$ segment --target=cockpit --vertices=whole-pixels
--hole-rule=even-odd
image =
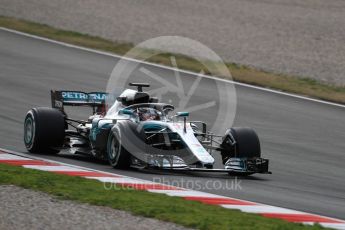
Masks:
[[[118,115],[122,115],[124,112],[128,115],[130,115],[138,121],[147,121],[151,120],[162,121],[167,119],[166,116],[170,111],[174,110],[174,107],[171,105],[162,103],[158,103],[158,99],[154,97],[150,97],[148,93],[142,91],[142,87],[148,87],[148,84],[138,83],[131,83],[130,86],[137,86],[139,90],[128,89],[124,90],[107,112],[106,117],[113,117]]]

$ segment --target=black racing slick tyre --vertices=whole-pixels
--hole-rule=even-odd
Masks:
[[[45,107],[40,107],[29,110],[25,118],[24,125],[24,143],[28,151],[32,153],[58,153],[60,148],[63,146],[65,135],[65,118],[64,114],[60,111],[56,109]]]
[[[221,145],[222,149],[221,153],[223,160],[224,164],[228,159],[232,157],[245,158],[251,158],[260,157],[261,153],[260,142],[258,136],[254,130],[250,128],[242,127],[234,127],[227,130],[223,138],[223,141]]]
[[[128,169],[130,166],[131,160],[131,156],[129,152],[122,146],[121,141],[121,130],[119,126],[114,126],[109,134],[107,145],[107,157],[109,162],[112,167],[119,169]]]

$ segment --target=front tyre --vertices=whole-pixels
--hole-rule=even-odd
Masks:
[[[254,130],[250,128],[244,127],[234,127],[227,130],[225,134],[221,145],[222,149],[221,153],[223,162],[223,165],[230,158],[261,158],[261,153],[260,142],[258,136]]]
[[[130,166],[130,161],[131,159],[130,154],[121,144],[121,132],[119,127],[115,126],[112,130],[109,135],[107,147],[107,157],[109,162],[112,167],[120,169],[128,169]]]
[[[63,146],[65,135],[65,118],[64,114],[60,111],[56,109],[44,107],[40,107],[38,108],[34,108],[28,111],[24,121],[24,143],[28,151],[32,153],[41,153],[46,152],[51,153],[55,153],[59,152],[59,148]]]

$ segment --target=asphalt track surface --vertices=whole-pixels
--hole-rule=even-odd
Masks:
[[[252,88],[237,85],[237,109],[235,126],[251,126],[257,131],[261,139],[263,156],[271,159],[270,167],[273,175],[256,175],[239,179],[241,189],[219,189],[220,185],[225,188],[235,178],[221,173],[214,174],[160,173],[152,171],[139,172],[134,170],[126,171],[113,169],[104,162],[96,161],[88,157],[67,154],[55,155],[39,155],[44,158],[149,180],[170,182],[193,189],[299,210],[343,219],[345,215],[345,182],[344,178],[345,146],[345,112],[344,108],[268,92]],[[23,143],[23,120],[27,111],[34,106],[50,106],[50,88],[92,91],[104,89],[109,76],[118,59],[116,58],[50,43],[0,30],[0,90],[0,135],[1,139],[0,147],[26,153]],[[174,75],[173,71],[142,64],[140,66],[167,78]],[[203,81],[197,90],[205,99],[218,97],[210,92],[208,81]],[[183,84],[190,85],[196,77],[181,73]],[[76,110],[69,110],[70,117],[83,118],[87,116]],[[211,112],[202,115],[206,122],[211,122],[214,118]]]
[[[96,1],[92,0],[0,0],[0,14],[6,16],[17,17],[31,21],[47,24],[57,28],[89,34],[116,41],[124,41],[136,44],[158,36],[173,35],[183,36],[196,40],[209,47],[227,61],[256,67],[267,71],[314,78],[331,84],[345,85],[345,26],[345,2],[341,0],[239,0],[215,0],[211,2],[207,0],[150,0],[144,1],[100,0]]]

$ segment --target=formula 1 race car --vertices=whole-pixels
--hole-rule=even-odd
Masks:
[[[199,121],[187,121],[188,112],[180,112],[170,115],[174,109],[173,105],[158,102],[157,98],[152,97],[147,93],[143,91],[143,87],[150,87],[145,83],[130,83],[130,86],[135,86],[138,90],[126,89],[116,98],[106,112],[105,105],[106,99],[110,98],[109,94],[102,92],[94,92],[88,93],[76,91],[51,91],[52,108],[44,107],[32,108],[26,115],[24,125],[24,142],[28,151],[32,153],[52,152],[57,153],[62,150],[67,150],[72,153],[79,154],[88,154],[98,158],[108,160],[113,167],[125,169],[131,167],[142,169],[149,168],[167,170],[224,172],[248,175],[256,173],[270,173],[268,170],[269,160],[261,158],[260,142],[256,133],[250,128],[231,127],[222,136],[216,135],[207,130],[206,123]],[[93,108],[93,114],[86,120],[71,119],[65,112],[64,106],[88,106]],[[213,169],[215,160],[212,155],[216,152],[220,154],[225,168]]]

